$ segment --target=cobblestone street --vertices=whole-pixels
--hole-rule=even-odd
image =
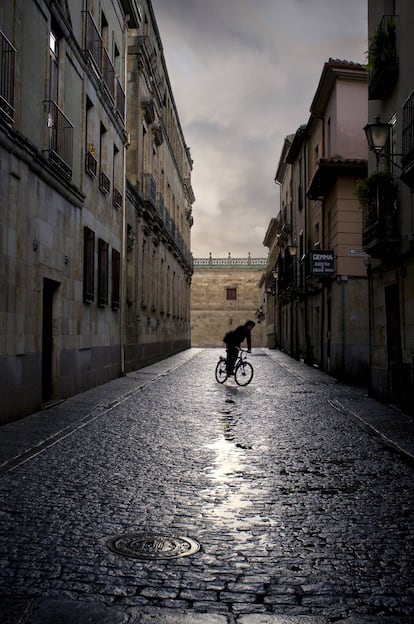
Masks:
[[[239,387],[231,380],[220,386],[213,377],[219,349],[192,349],[163,363],[144,369],[22,420],[1,428],[0,505],[0,622],[10,624],[133,624],[141,622],[220,624],[253,624],[333,622],[414,622],[414,466],[398,441],[387,446],[371,422],[396,417],[399,413],[368,398],[363,390],[338,383],[332,378],[277,351],[256,349],[249,358],[256,372],[248,387]],[[110,537],[131,534],[190,538],[200,544],[200,550],[189,556],[170,559],[141,559],[119,555],[108,547]]]

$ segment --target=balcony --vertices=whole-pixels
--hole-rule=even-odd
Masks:
[[[96,177],[97,173],[97,161],[94,155],[91,151],[88,151],[86,155],[85,162],[85,169],[88,174],[92,177]]]
[[[413,92],[403,106],[402,111],[402,155],[401,166],[402,164],[401,180],[405,183],[412,189],[414,188],[414,94]]]
[[[105,48],[102,48],[102,74],[104,85],[111,99],[114,101],[115,97],[115,71],[109,56]]]
[[[121,209],[122,207],[122,203],[123,197],[122,195],[117,188],[114,188],[113,193],[113,207],[117,209]]]
[[[285,255],[279,254],[275,269],[277,276],[277,295],[283,299],[287,297],[288,299],[295,294],[294,289],[296,283],[295,258],[286,250],[284,254]]]
[[[153,140],[156,146],[161,146],[164,140],[162,125],[161,123],[157,123],[152,126],[152,130]]]
[[[155,181],[153,177],[150,173],[142,173],[142,185],[141,190],[144,208],[148,216],[152,217],[157,210],[157,192],[156,185]]]
[[[119,116],[122,120],[124,123],[125,119],[125,94],[120,83],[118,79],[116,79],[116,110]]]
[[[60,171],[66,178],[71,178],[72,174],[73,144],[73,127],[71,123],[53,100],[45,101],[47,117],[48,139],[48,148],[42,151],[47,154],[50,163]]]
[[[141,103],[141,105],[144,111],[144,118],[147,124],[151,124],[154,122],[155,118],[155,106],[153,98],[149,97],[143,97]]]
[[[99,73],[101,72],[102,58],[102,49],[103,49],[101,36],[92,16],[89,12],[85,12],[85,51],[88,58],[92,61],[95,66],[95,68]]]
[[[369,51],[369,64],[370,68],[369,83],[369,100],[384,99],[391,91],[398,77],[399,69],[399,65],[396,53],[396,15],[384,15],[378,27],[372,36]]]
[[[4,116],[8,122],[14,122],[14,90],[15,62],[16,50],[0,30],[0,115]]]
[[[397,225],[396,216],[389,212],[384,212],[379,214],[377,219],[371,225],[367,225],[363,232],[363,250],[369,255],[374,258],[385,258],[394,255],[398,252],[400,240]]]
[[[108,53],[104,46],[101,35],[90,13],[84,11],[85,30],[84,52],[87,60],[89,61],[89,65],[93,70],[99,81],[102,90],[112,104],[116,101],[116,111],[124,122],[125,112],[125,95],[119,82],[119,80],[115,80],[115,69]]]
[[[99,181],[99,187],[102,193],[106,195],[110,194],[111,183],[109,177],[102,171],[100,172]]]
[[[398,225],[398,213],[397,206],[398,190],[395,182],[390,174],[386,172],[376,172],[365,180],[359,182],[357,189],[357,194],[363,210],[363,228],[362,239],[364,251],[374,258],[385,258],[398,252],[400,240]]]

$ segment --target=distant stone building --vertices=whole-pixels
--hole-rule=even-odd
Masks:
[[[264,318],[262,310],[263,300],[262,278],[267,264],[267,258],[232,258],[229,252],[228,258],[212,258],[211,253],[209,258],[194,258],[194,270],[192,283],[191,306],[191,340],[192,346],[206,347],[223,347],[222,338],[226,332],[249,320],[254,320],[257,324],[252,333],[252,346],[266,346],[266,340]]]

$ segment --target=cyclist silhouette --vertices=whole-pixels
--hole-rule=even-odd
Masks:
[[[251,352],[251,331],[256,323],[250,320],[243,325],[238,326],[235,330],[228,332],[225,336],[223,340],[225,342],[227,351],[227,376],[233,375],[233,370],[241,343],[245,340],[247,340],[247,344],[248,352]]]

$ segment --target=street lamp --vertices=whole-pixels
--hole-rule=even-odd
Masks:
[[[363,128],[365,132],[368,144],[369,150],[375,153],[376,158],[377,172],[381,158],[385,158],[384,151],[389,140],[392,124],[381,121],[379,116],[375,116],[375,123],[367,123]],[[394,166],[400,169],[403,168],[390,157],[389,156],[389,161]],[[402,154],[393,153],[392,156],[402,157]]]
[[[367,139],[369,150],[375,153],[378,168],[381,157],[389,138],[390,128],[390,124],[381,121],[379,116],[375,116],[375,123],[367,123],[363,128]]]
[[[291,257],[296,257],[297,253],[297,245],[293,244],[287,246],[287,250],[288,250]]]

